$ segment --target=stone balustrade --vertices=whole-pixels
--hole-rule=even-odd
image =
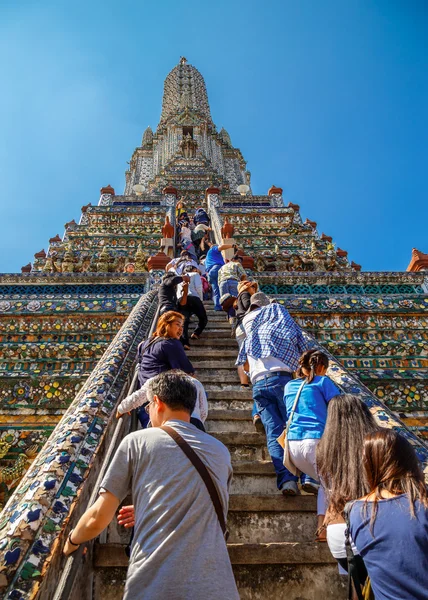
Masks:
[[[425,475],[428,481],[428,446],[405,426],[385,404],[375,397],[373,393],[366,387],[362,383],[359,379],[348,372],[333,355],[328,352],[325,347],[320,344],[309,334],[303,331],[303,335],[307,341],[312,347],[316,346],[329,357],[329,367],[327,374],[345,394],[352,394],[360,398],[369,408],[380,426],[397,430],[410,441],[414,447],[417,455],[423,466]]]
[[[63,560],[61,553],[64,529],[70,518],[75,520],[86,507],[85,503],[95,483],[103,456],[116,422],[113,410],[131,372],[138,343],[147,336],[156,311],[157,295],[152,291],[141,297],[124,324],[48,440],[11,497],[0,516],[0,552],[2,565],[0,573],[0,588],[4,597],[20,599],[33,598],[38,591],[42,580],[49,580],[54,587]]]

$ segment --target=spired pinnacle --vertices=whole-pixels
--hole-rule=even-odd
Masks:
[[[227,146],[232,147],[231,139],[230,136],[223,126],[219,133],[219,136],[221,139]]]
[[[188,63],[186,57],[181,57],[178,65],[173,68],[166,78],[164,84],[164,88],[161,117],[159,125],[164,125],[170,118],[175,116],[185,109],[195,112],[206,121],[212,124],[210,111],[205,83],[203,77],[196,68]]]
[[[150,126],[148,126],[144,132],[142,139],[142,145],[143,147],[147,147],[152,146],[153,142],[153,132]]]

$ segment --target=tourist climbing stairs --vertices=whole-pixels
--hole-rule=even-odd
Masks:
[[[252,399],[251,390],[241,391],[235,365],[238,344],[231,336],[231,329],[223,312],[215,312],[211,302],[205,302],[209,319],[207,327],[200,340],[194,341],[188,354],[195,368],[198,377],[206,389],[209,401],[209,413],[206,427],[209,433],[224,443],[231,453],[234,473],[231,491],[228,521],[230,532],[228,545],[241,599],[261,600],[284,595],[290,600],[315,600],[322,596],[332,600],[344,598],[344,588],[338,577],[336,563],[331,557],[326,544],[313,542],[316,526],[316,500],[314,496],[283,497],[277,490],[275,473],[267,451],[265,435],[254,430],[251,418]],[[93,600],[111,600],[119,598],[126,574],[127,560],[125,548],[130,533],[113,523],[94,548]]]

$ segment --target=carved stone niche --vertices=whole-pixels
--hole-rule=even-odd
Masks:
[[[189,132],[187,135],[185,135],[180,143],[180,149],[184,158],[195,158],[198,145],[196,141],[191,136]]]

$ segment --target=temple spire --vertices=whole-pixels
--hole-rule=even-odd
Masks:
[[[205,82],[199,71],[193,66],[188,63],[186,57],[181,57],[178,65],[174,67],[165,80],[161,116],[159,126],[163,126],[170,118],[175,116],[186,108],[198,114],[204,120],[212,124],[212,122]]]

